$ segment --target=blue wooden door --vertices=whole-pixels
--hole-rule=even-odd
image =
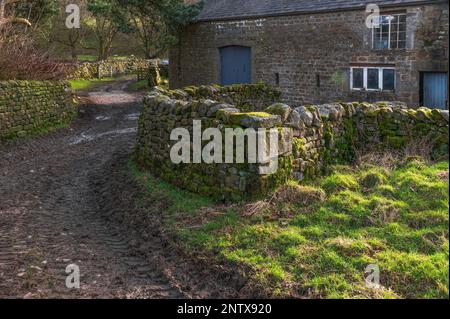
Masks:
[[[430,108],[438,108],[445,109],[447,108],[448,92],[448,77],[447,73],[428,73],[423,73],[423,105]]]
[[[221,63],[221,85],[242,84],[247,84],[251,83],[251,48],[242,46],[228,46],[220,49]]]

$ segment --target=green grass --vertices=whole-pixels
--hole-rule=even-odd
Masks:
[[[161,193],[169,203],[166,211],[168,229],[178,236],[188,249],[200,249],[214,254],[217,263],[223,260],[236,263],[250,270],[248,275],[258,286],[266,287],[268,295],[277,297],[300,296],[315,298],[449,298],[449,247],[448,180],[444,180],[441,174],[449,169],[448,161],[429,165],[418,160],[392,170],[376,167],[339,167],[331,174],[298,189],[299,194],[288,193],[281,201],[274,201],[269,208],[262,206],[261,211],[250,217],[244,217],[242,207],[215,207],[209,199],[182,191],[170,185],[160,182],[130,163],[130,168],[138,180],[146,185],[151,197]],[[372,263],[379,266],[381,278],[381,288],[370,288],[365,282],[365,268]],[[306,207],[298,200],[309,189],[325,191],[327,196]],[[291,181],[290,193],[294,189]],[[279,192],[287,192],[285,187]]]
[[[142,80],[134,82],[129,85],[128,84],[127,90],[132,91],[140,91],[149,89],[148,82],[147,80]]]
[[[141,80],[131,83],[132,84],[128,85],[127,90],[130,91],[142,91],[149,90],[148,81],[146,80]],[[162,77],[161,82],[159,85],[161,87],[167,89],[169,89],[169,82],[167,78]]]
[[[98,57],[95,55],[78,55],[77,57],[78,61],[83,62],[93,62],[98,61]],[[110,59],[119,60],[126,60],[132,57],[128,56],[111,56]]]
[[[93,62],[98,60],[97,56],[93,55],[78,55],[77,57],[78,61],[85,62]]]
[[[98,86],[107,83],[112,82],[116,79],[112,78],[103,78],[101,79],[94,79],[90,80],[84,79],[74,79],[67,81],[69,82],[72,89],[76,91],[79,90],[86,90],[94,88]]]

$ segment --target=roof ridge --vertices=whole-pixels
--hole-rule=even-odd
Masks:
[[[405,6],[441,2],[449,2],[444,0],[205,0],[205,4],[201,13],[197,18],[197,21],[204,21],[227,20],[264,17],[324,12],[363,9],[367,4],[374,3],[380,5],[380,7]]]

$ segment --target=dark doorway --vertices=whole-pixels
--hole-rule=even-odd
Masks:
[[[251,83],[251,48],[243,46],[229,46],[220,48],[221,64],[221,85],[242,84],[247,84]]]
[[[421,72],[421,105],[432,108],[448,109],[448,74],[445,72]]]

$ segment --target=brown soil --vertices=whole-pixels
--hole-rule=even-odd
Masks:
[[[161,203],[142,203],[143,191],[133,180],[126,166],[134,146],[141,96],[124,93],[123,82],[84,96],[84,105],[80,107],[79,117],[69,128],[56,131],[43,136],[16,141],[0,146],[0,298],[205,298],[240,297],[245,295],[241,289],[246,283],[236,273],[225,271],[205,262],[190,258],[182,252],[161,227]],[[68,289],[65,284],[66,276],[65,269],[70,263],[80,266],[81,289]]]

